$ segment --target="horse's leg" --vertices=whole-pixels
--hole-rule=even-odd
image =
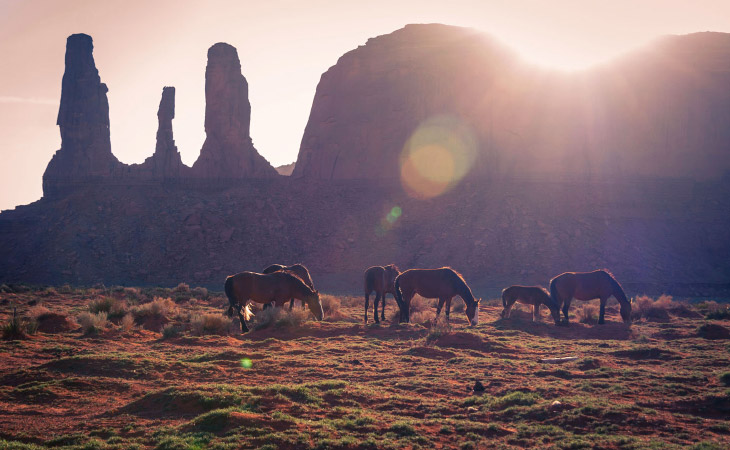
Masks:
[[[540,303],[534,303],[533,306],[533,322],[539,322],[540,320]]]
[[[364,323],[368,324],[367,323],[367,319],[369,306],[369,293],[366,293],[365,296],[365,308]]]
[[[438,318],[439,318],[442,307],[443,307],[446,300],[445,298],[439,298],[439,301],[437,307],[436,318],[436,322],[438,322]]]
[[[446,309],[445,311],[447,323],[449,323],[450,319],[450,310],[452,299],[453,298],[448,298],[446,301]]]
[[[385,302],[386,296],[386,292],[383,292],[381,296],[381,320],[385,321],[385,310],[386,300]]]
[[[408,295],[404,295],[403,297],[403,301],[404,311],[402,311],[403,314],[405,318],[405,323],[410,323],[410,304],[412,299],[414,295],[414,293],[409,293]]]
[[[376,291],[376,296],[374,300],[374,321],[375,323],[379,323],[380,321],[378,317],[378,305],[381,299],[381,293],[378,291]]]
[[[568,312],[573,297],[569,297],[565,299],[562,310],[564,315],[564,323],[568,324],[569,322]]]
[[[293,297],[290,301],[290,303],[289,310],[292,311],[293,309],[294,304],[295,300]]]
[[[600,307],[598,324],[603,324],[606,322],[604,321],[605,315],[605,309],[608,299],[608,297],[601,297],[600,300]]]

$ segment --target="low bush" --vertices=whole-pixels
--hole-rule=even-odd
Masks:
[[[22,319],[14,314],[7,323],[2,326],[2,338],[5,340],[16,340],[25,339],[28,334],[34,334],[37,330],[37,322],[33,321],[34,320]]]
[[[579,316],[579,322],[587,324],[595,324],[598,319],[599,307],[595,305],[591,304],[584,304]]]
[[[164,326],[161,331],[163,338],[168,339],[168,338],[172,338],[180,336],[181,332],[181,331],[180,327],[174,324],[171,323]]]
[[[639,296],[633,299],[631,319],[636,320],[643,318],[648,321],[667,321],[670,319],[669,310],[673,305],[672,297],[667,295],[663,295],[656,299],[656,300],[644,295],[645,296]]]
[[[279,308],[273,307],[260,311],[255,317],[255,322],[253,326],[254,330],[264,329],[269,327],[280,328],[288,328],[299,327],[306,321],[310,314],[310,311],[296,308],[291,311],[285,308]]]
[[[137,306],[132,311],[138,323],[150,318],[158,318],[156,319],[168,318],[178,313],[178,306],[169,298],[155,297],[151,302]]]
[[[126,313],[123,317],[120,323],[122,330],[127,332],[130,331],[134,328],[135,323],[134,316],[130,313]]]
[[[126,315],[128,311],[128,307],[126,301],[120,300],[110,297],[103,297],[91,301],[88,306],[88,311],[95,314],[102,312],[106,313],[109,320],[115,320],[120,319]]]
[[[198,314],[191,316],[190,322],[191,328],[191,332],[195,335],[199,336],[206,335],[227,335],[232,320],[228,317],[218,313],[208,313],[206,314]]]
[[[84,334],[93,334],[106,328],[108,324],[108,317],[106,312],[91,313],[91,312],[86,311],[79,314],[76,321],[81,325]]]
[[[341,319],[345,316],[341,310],[341,303],[340,299],[334,296],[326,294],[320,294],[320,300],[322,304],[325,319],[336,320]]]

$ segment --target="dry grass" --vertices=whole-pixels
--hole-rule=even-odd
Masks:
[[[108,324],[108,317],[106,312],[91,313],[91,312],[86,311],[81,313],[77,317],[77,321],[81,326],[84,334],[91,334],[102,330],[106,328]]]
[[[126,313],[123,317],[120,323],[121,329],[126,332],[130,331],[134,328],[135,324],[134,316],[130,313]]]
[[[579,322],[587,324],[595,324],[598,320],[599,306],[592,304],[584,304],[579,314]]]
[[[109,320],[115,320],[120,319],[126,315],[128,311],[128,306],[126,300],[119,300],[112,297],[103,297],[91,301],[88,305],[89,312],[94,313],[106,312]]]
[[[324,294],[320,294],[320,300],[322,304],[325,319],[332,321],[339,320],[345,317],[345,315],[341,309],[341,299],[332,295]]]
[[[635,320],[643,318],[648,321],[668,321],[670,318],[669,311],[673,306],[673,300],[671,296],[663,295],[656,299],[646,296],[639,296],[634,298],[632,306],[632,319]]]
[[[290,311],[286,308],[268,308],[256,314],[254,323],[252,329],[257,330],[271,327],[276,328],[293,328],[301,326],[310,316],[310,311],[307,309],[302,309],[296,308]]]
[[[133,308],[132,312],[138,322],[144,321],[147,318],[168,318],[179,314],[178,306],[169,298],[155,297],[153,301]]]
[[[229,332],[229,328],[231,321],[231,319],[219,313],[208,313],[204,314],[198,314],[191,316],[190,321],[191,329],[191,333],[198,336],[207,335],[227,335]]]

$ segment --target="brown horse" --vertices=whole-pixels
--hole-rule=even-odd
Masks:
[[[551,298],[547,290],[540,286],[526,286],[514,285],[507,288],[502,291],[502,300],[504,309],[501,314],[501,318],[509,318],[513,304],[517,302],[533,306],[533,322],[539,321],[540,313],[540,306],[543,304],[549,308],[556,324],[560,323],[560,310],[559,305],[555,304]]]
[[[479,300],[475,300],[470,289],[461,275],[449,267],[444,267],[437,269],[413,269],[407,270],[398,276],[395,282],[396,300],[400,309],[400,322],[410,322],[410,301],[416,293],[426,298],[439,298],[437,309],[437,319],[444,304],[446,304],[446,316],[449,320],[451,299],[455,296],[460,296],[466,304],[466,316],[471,325],[478,325]]]
[[[314,290],[313,282],[307,268],[301,264],[295,264],[291,266],[285,266],[278,264],[273,264],[264,269],[262,273],[264,274],[268,274],[279,271],[286,271],[298,277],[309,287]],[[294,301],[293,297],[290,302],[290,310],[293,310]],[[302,301],[302,308],[306,307],[305,303]]]
[[[600,298],[599,324],[604,324],[605,308],[608,299],[613,296],[620,303],[620,313],[625,323],[631,323],[631,304],[620,285],[613,276],[606,270],[598,270],[591,272],[567,272],[557,276],[550,281],[550,294],[553,301],[558,306],[562,305],[565,323],[569,323],[568,312],[572,298],[585,301]]]
[[[273,302],[279,308],[292,298],[296,298],[307,304],[317,320],[323,320],[323,308],[317,291],[310,288],[298,277],[286,272],[281,271],[268,274],[261,274],[250,272],[243,272],[227,277],[224,289],[229,301],[228,316],[232,317],[234,308],[237,312],[241,323],[242,332],[250,331],[244,322],[252,316],[248,305],[249,301],[265,304]]]
[[[374,290],[376,294],[373,304],[374,310],[374,321],[379,324],[378,311],[378,304],[382,299],[381,318],[385,320],[385,295],[390,292],[395,298],[395,278],[401,273],[395,265],[391,264],[387,266],[374,266],[367,269],[364,275],[365,309],[365,323],[367,323],[367,317],[369,305],[369,296]]]

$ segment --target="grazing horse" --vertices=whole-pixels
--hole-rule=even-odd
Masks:
[[[515,285],[505,288],[502,292],[502,301],[504,309],[501,314],[501,318],[509,318],[513,304],[517,302],[533,306],[533,322],[539,321],[541,304],[546,305],[550,310],[556,324],[560,323],[560,310],[559,305],[555,304],[551,298],[547,290],[540,286],[526,286]]]
[[[605,308],[608,299],[613,296],[620,303],[620,313],[625,323],[631,323],[631,304],[620,285],[613,276],[606,270],[598,270],[591,272],[567,272],[557,276],[550,281],[550,294],[553,301],[558,306],[562,305],[565,323],[569,323],[568,312],[572,299],[585,300],[600,299],[600,311],[598,324],[604,324]]]
[[[309,287],[314,290],[313,282],[309,272],[305,266],[301,264],[295,264],[291,266],[285,266],[278,264],[273,264],[264,269],[262,273],[264,274],[268,274],[279,271],[283,271],[288,272],[298,277]],[[290,310],[293,310],[294,301],[293,297],[290,302]],[[306,307],[305,303],[302,301],[302,308]]]
[[[379,324],[378,311],[378,304],[382,300],[381,317],[384,321],[385,317],[384,313],[386,304],[385,297],[386,293],[391,293],[395,298],[395,278],[401,273],[395,265],[391,264],[387,266],[374,266],[367,269],[364,275],[365,309],[365,323],[367,323],[367,317],[369,305],[369,296],[374,290],[376,294],[373,304],[374,310],[374,321]]]
[[[410,322],[410,301],[416,293],[426,298],[439,298],[437,309],[437,319],[445,302],[446,305],[446,316],[449,320],[451,299],[455,296],[460,296],[466,304],[466,316],[471,325],[478,325],[479,300],[475,300],[473,294],[461,275],[449,267],[444,267],[437,269],[413,269],[407,270],[398,276],[395,282],[396,300],[400,309],[400,322]]]
[[[250,331],[245,322],[252,316],[248,303],[252,301],[263,304],[274,303],[280,307],[292,298],[297,298],[307,305],[318,321],[323,319],[323,308],[317,291],[310,288],[298,277],[286,272],[280,271],[269,274],[261,274],[250,272],[243,272],[227,277],[224,289],[229,301],[228,316],[232,317],[234,308],[237,312],[241,323],[242,332]]]

